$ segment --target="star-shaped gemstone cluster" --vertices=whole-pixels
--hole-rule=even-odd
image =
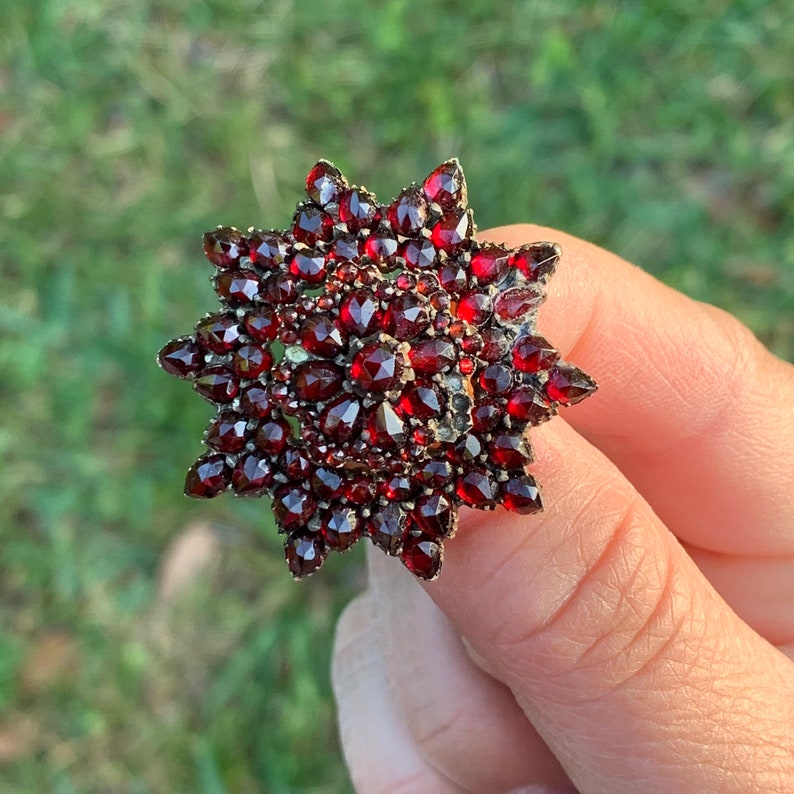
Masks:
[[[289,231],[219,228],[204,235],[204,252],[216,270],[213,280],[221,308],[199,320],[192,334],[168,342],[159,353],[158,362],[167,373],[191,381],[194,389],[218,409],[203,438],[208,449],[187,472],[185,494],[208,499],[228,490],[239,496],[270,496],[291,572],[297,579],[318,569],[331,551],[344,551],[365,536],[423,580],[436,578],[441,568],[444,542],[455,534],[459,504],[486,510],[501,506],[525,515],[542,509],[538,485],[524,469],[533,457],[525,431],[592,393],[597,386],[589,376],[560,358],[559,352],[535,330],[537,310],[561,253],[557,244],[539,241],[516,249],[477,241],[463,171],[455,159],[441,164],[419,185],[414,183],[385,206],[363,187],[351,186],[335,166],[321,159],[306,180],[307,199],[299,204]]]

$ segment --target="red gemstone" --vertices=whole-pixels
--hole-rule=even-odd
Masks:
[[[263,452],[274,457],[280,454],[286,447],[291,436],[291,428],[285,419],[273,419],[260,425],[255,437],[254,442],[257,448]]]
[[[248,241],[239,230],[233,227],[219,227],[215,230],[204,234],[203,239],[203,248],[208,260],[218,268],[228,268],[237,265],[241,256],[248,255]]]
[[[459,265],[453,262],[448,262],[439,269],[439,281],[446,291],[453,295],[462,293],[468,288],[468,274],[466,270]]]
[[[435,385],[430,381],[414,381],[407,386],[399,398],[399,409],[409,416],[422,420],[439,416],[444,406],[443,398]]]
[[[402,548],[403,538],[405,531],[406,517],[402,510],[394,503],[381,508],[366,520],[366,531],[372,542],[390,555],[395,556],[399,554]]]
[[[311,462],[304,451],[300,448],[288,446],[280,455],[278,461],[277,468],[291,479],[304,480],[308,478],[312,471],[312,467]]]
[[[494,303],[494,310],[499,318],[503,321],[509,322],[518,320],[537,307],[542,302],[542,296],[532,289],[525,287],[515,287],[500,293],[496,296]]]
[[[411,340],[426,330],[430,324],[430,319],[425,301],[419,296],[410,293],[397,296],[388,306],[384,315],[384,325],[387,333],[399,340]]]
[[[382,489],[382,493],[388,500],[398,502],[402,501],[410,497],[415,492],[416,487],[407,476],[401,474],[397,474],[392,477],[383,484]]]
[[[479,384],[486,393],[493,396],[505,395],[512,385],[512,373],[507,367],[501,364],[491,364],[480,372],[478,380]]]
[[[255,264],[264,269],[273,269],[285,261],[289,246],[287,242],[281,234],[257,231],[250,238],[250,258]]]
[[[279,525],[287,531],[303,526],[312,516],[316,510],[317,505],[314,496],[303,488],[297,485],[286,484],[278,487],[275,492],[272,506],[273,512]]]
[[[242,328],[234,314],[215,314],[205,318],[196,325],[196,335],[199,342],[214,353],[223,354],[232,350],[239,343],[239,339],[242,332]]]
[[[456,493],[461,500],[471,506],[481,508],[491,507],[495,505],[496,487],[488,471],[484,469],[474,468],[456,480]]]
[[[321,160],[310,170],[306,180],[306,191],[311,200],[323,207],[330,203],[338,203],[342,191],[347,185],[346,181],[339,170],[329,162]]]
[[[298,531],[290,534],[285,543],[285,555],[288,567],[293,576],[296,580],[313,573],[320,568],[327,556],[327,550],[321,535],[303,531]]]
[[[474,434],[468,433],[456,441],[451,447],[448,452],[449,459],[455,462],[466,464],[471,463],[482,455],[483,449],[481,441]]]
[[[503,506],[507,509],[525,515],[541,511],[543,509],[539,490],[534,479],[529,475],[524,474],[511,477],[505,482],[500,485]]]
[[[461,296],[457,308],[457,316],[474,326],[480,326],[485,324],[490,318],[492,314],[492,302],[490,296],[484,293],[477,291],[470,291]]]
[[[344,327],[351,333],[361,337],[367,336],[378,328],[380,320],[379,304],[373,293],[366,289],[359,289],[346,294],[340,303],[339,317]]]
[[[198,459],[189,470],[186,476],[184,493],[188,496],[196,498],[213,498],[227,489],[231,478],[231,471],[223,454],[209,454]]]
[[[260,283],[258,277],[253,271],[223,271],[216,277],[215,288],[219,296],[231,305],[236,306],[251,302],[259,295]]]
[[[396,233],[405,236],[413,236],[418,234],[426,224],[428,216],[428,203],[422,189],[414,184],[401,192],[388,208],[387,215],[389,222]]]
[[[481,329],[482,348],[479,354],[482,359],[489,362],[496,362],[502,359],[508,351],[509,342],[505,334],[497,328],[491,327]]]
[[[360,252],[358,238],[352,235],[341,235],[334,240],[329,250],[328,256],[332,260],[339,262],[347,262],[356,258]]]
[[[502,409],[493,401],[488,400],[484,400],[477,403],[471,410],[472,427],[474,431],[481,434],[488,433],[498,425],[503,415]]]
[[[417,479],[424,487],[435,488],[443,486],[451,479],[453,472],[452,466],[447,461],[441,460],[429,460],[419,471],[417,475]]]
[[[485,245],[471,257],[470,269],[473,275],[477,277],[479,284],[486,285],[499,281],[508,269],[508,251],[502,247],[495,245]]]
[[[561,254],[561,248],[555,243],[536,243],[521,247],[512,257],[511,263],[529,279],[535,281],[542,279],[550,275],[554,270]]]
[[[311,284],[317,284],[322,282],[326,276],[326,265],[325,258],[323,254],[313,249],[301,249],[293,254],[289,266],[290,274],[299,279]]]
[[[352,189],[344,192],[339,202],[339,216],[351,232],[355,232],[363,228],[372,226],[380,219],[380,212],[375,197],[371,194],[360,189]]]
[[[429,201],[437,203],[444,209],[449,209],[458,205],[466,205],[466,185],[463,171],[457,160],[450,160],[438,166],[426,179],[423,186],[424,192]]]
[[[236,374],[242,378],[249,379],[255,379],[263,372],[273,367],[273,356],[268,350],[258,345],[244,345],[233,353],[231,363],[231,367]]]
[[[327,405],[320,416],[320,428],[323,434],[332,441],[345,442],[358,432],[360,425],[361,404],[356,399],[347,395],[341,395]]]
[[[279,304],[288,304],[295,303],[298,297],[298,291],[294,279],[287,275],[282,273],[274,273],[265,280],[263,287],[268,300],[272,303]]]
[[[276,313],[270,307],[263,307],[252,310],[244,316],[243,321],[246,329],[253,339],[260,342],[267,342],[273,340],[276,336],[278,329],[278,319]]]
[[[248,437],[247,424],[247,418],[238,414],[227,412],[223,412],[209,425],[205,438],[207,445],[221,452],[232,453],[241,451],[245,446]]]
[[[264,495],[274,482],[273,468],[269,460],[257,454],[247,454],[238,460],[233,473],[232,480],[232,488],[238,495],[259,496]]]
[[[204,354],[196,343],[188,338],[180,338],[168,342],[158,353],[158,361],[163,370],[175,377],[183,379],[187,378],[199,371],[204,362]]]
[[[443,250],[450,254],[458,253],[465,245],[472,233],[472,223],[470,214],[465,210],[453,210],[441,218],[432,229],[431,238],[436,248]]]
[[[423,269],[428,268],[434,265],[436,256],[436,250],[432,243],[425,238],[419,238],[406,241],[400,249],[400,254],[405,260],[408,267],[414,269]]]
[[[364,248],[364,253],[375,262],[380,263],[385,263],[389,265],[395,265],[394,258],[397,252],[398,246],[397,240],[392,236],[388,234],[378,232],[369,236],[366,241]]]
[[[353,477],[348,481],[344,488],[344,495],[351,503],[359,505],[367,505],[373,502],[376,496],[376,487],[370,476],[362,474]]]
[[[193,380],[193,386],[197,393],[209,401],[222,404],[231,402],[239,391],[239,381],[233,373],[224,366],[213,366],[207,368]]]
[[[247,416],[259,419],[266,418],[270,415],[272,408],[269,391],[264,387],[258,384],[251,384],[243,389],[240,398],[240,411]]]
[[[308,245],[314,245],[318,242],[330,239],[333,230],[334,222],[331,216],[314,205],[307,204],[299,206],[294,218],[292,230],[295,240]]]
[[[520,434],[503,433],[496,436],[489,445],[489,461],[500,468],[507,469],[521,469],[530,462],[532,458],[526,442]]]
[[[552,417],[553,412],[546,397],[530,386],[520,386],[513,390],[508,400],[506,407],[507,413],[514,419],[536,425],[541,423]]]
[[[329,548],[340,552],[349,549],[361,536],[362,531],[359,519],[353,509],[341,507],[336,507],[326,511],[321,518],[321,527],[326,543]]]
[[[339,498],[343,492],[344,480],[337,470],[329,468],[321,467],[314,471],[311,478],[311,487],[314,494],[322,499],[330,500]]]
[[[397,355],[389,346],[376,343],[372,343],[363,346],[354,356],[350,368],[350,376],[355,386],[364,393],[383,393],[395,387],[399,382],[402,371],[402,365]]]
[[[441,544],[423,534],[415,535],[411,534],[407,536],[403,544],[401,559],[408,570],[418,577],[424,580],[432,580],[439,574],[443,558]]]
[[[435,493],[428,495],[424,495],[417,499],[415,507],[411,514],[420,528],[432,537],[446,537],[451,533],[456,523],[454,519],[457,515],[450,501],[441,493]]]
[[[294,391],[299,400],[314,402],[326,400],[334,396],[340,391],[343,381],[343,374],[340,368],[333,363],[318,360],[305,362],[297,366],[293,374]]]
[[[552,401],[564,405],[572,405],[578,403],[596,390],[596,384],[590,377],[577,368],[567,364],[561,364],[553,369],[545,386],[546,393]]]
[[[332,358],[346,349],[347,341],[347,333],[337,319],[323,315],[315,315],[305,321],[298,335],[301,345],[308,351],[317,355]]]
[[[513,346],[512,357],[513,364],[518,371],[529,373],[533,373],[543,370],[550,369],[559,358],[559,352],[548,342],[542,336],[519,336],[515,341]]]
[[[367,429],[369,433],[370,442],[382,449],[391,449],[404,444],[407,437],[403,420],[399,417],[390,403],[382,402],[371,412],[367,422]]]
[[[455,347],[450,341],[439,338],[428,338],[421,340],[414,344],[408,354],[412,367],[419,372],[429,373],[433,374],[443,372],[455,364],[457,351]]]

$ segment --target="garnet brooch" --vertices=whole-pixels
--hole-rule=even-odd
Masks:
[[[567,362],[535,329],[537,310],[562,251],[556,243],[536,242],[514,249],[475,240],[472,211],[467,208],[465,176],[456,159],[441,164],[420,185],[413,184],[386,206],[363,187],[351,186],[333,164],[320,160],[308,174],[305,200],[298,204],[290,230],[277,232],[220,227],[204,235],[204,252],[216,269],[212,278],[221,308],[199,320],[192,334],[168,342],[159,353],[158,362],[167,373],[191,381],[195,391],[218,408],[203,438],[208,449],[187,472],[185,494],[208,499],[228,490],[239,496],[270,496],[278,530],[284,533],[287,564],[296,579],[318,570],[330,551],[345,551],[364,535],[422,579],[434,579],[442,566],[443,543],[455,533],[459,504],[486,510],[501,506],[525,515],[542,509],[538,486],[524,468],[533,459],[525,431],[595,391],[594,380]]]

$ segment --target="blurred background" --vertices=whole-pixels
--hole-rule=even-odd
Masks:
[[[738,314],[779,356],[794,359],[794,4],[752,0],[658,1],[327,0],[321,3],[250,0],[37,0],[0,5],[0,732],[0,791],[18,793],[349,792],[337,745],[327,671],[334,620],[344,603],[363,585],[363,548],[329,562],[320,575],[296,586],[287,573],[266,504],[258,500],[187,501],[181,494],[184,472],[200,451],[199,437],[212,411],[192,390],[156,369],[153,356],[165,341],[188,330],[215,303],[200,245],[202,232],[219,224],[285,227],[311,164],[324,155],[385,200],[450,156],[462,159],[479,227],[528,220],[556,226],[613,249],[679,289]]]

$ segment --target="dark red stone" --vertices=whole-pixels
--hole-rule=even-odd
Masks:
[[[401,474],[397,474],[388,479],[382,486],[382,493],[388,500],[398,502],[405,500],[415,493],[416,487],[407,476]]]
[[[424,495],[418,498],[414,509],[411,514],[419,527],[431,537],[440,538],[448,536],[452,531],[456,524],[455,520],[456,514],[454,507],[443,493],[434,493],[428,495]]]
[[[349,189],[342,194],[339,205],[339,219],[346,224],[349,231],[355,232],[363,228],[373,226],[380,219],[380,212],[375,198],[372,194],[360,189]]]
[[[529,287],[515,287],[498,293],[494,301],[494,310],[499,319],[506,322],[511,322],[521,319],[529,312],[536,308],[542,302],[542,296]]]
[[[460,297],[458,304],[456,313],[458,317],[475,326],[480,326],[485,324],[490,318],[492,314],[492,301],[488,294],[477,291],[469,291]]]
[[[487,469],[475,468],[458,477],[455,490],[459,498],[465,503],[473,507],[482,508],[495,506],[496,487]]]
[[[466,202],[466,183],[462,168],[457,160],[450,160],[438,166],[425,180],[423,186],[424,192],[430,202],[435,202],[443,209],[450,209],[459,205],[464,206]]]
[[[367,519],[365,526],[368,535],[373,543],[387,553],[393,556],[399,555],[402,548],[403,538],[405,533],[406,517],[402,510],[395,504],[390,504],[381,508]]]
[[[299,331],[298,337],[302,346],[308,351],[317,355],[332,358],[345,350],[347,346],[347,332],[341,325],[338,319],[324,315],[316,315],[306,320]]]
[[[367,505],[373,502],[376,496],[376,486],[371,477],[367,474],[361,474],[353,476],[349,479],[344,488],[343,494],[351,503],[359,505]]]
[[[350,376],[354,384],[363,394],[374,393],[381,394],[395,387],[399,382],[402,371],[402,365],[398,356],[387,344],[371,343],[362,347],[353,357],[350,368]]]
[[[415,338],[426,330],[430,324],[430,318],[425,301],[419,296],[409,292],[396,297],[388,305],[383,318],[386,331],[397,340],[410,340]]]
[[[187,496],[198,498],[214,498],[228,488],[231,478],[231,470],[227,463],[226,456],[222,454],[209,454],[200,458],[191,466],[186,475],[184,491]]]
[[[408,355],[412,366],[416,371],[433,374],[442,372],[450,368],[456,362],[457,352],[454,345],[450,341],[439,338],[428,338],[420,340],[412,345]]]
[[[318,360],[301,363],[295,369],[293,376],[293,385],[295,393],[299,400],[313,402],[324,401],[336,395],[342,387],[343,377],[342,370],[334,363]]]
[[[446,460],[428,460],[419,471],[416,477],[420,484],[425,487],[432,488],[442,487],[451,479],[453,472],[452,466]]]
[[[326,500],[334,500],[339,498],[343,493],[345,481],[338,471],[334,469],[323,467],[315,469],[311,477],[311,489],[314,494],[320,498]]]
[[[449,254],[456,254],[462,250],[472,235],[472,224],[470,214],[465,210],[453,210],[443,216],[433,227],[431,237],[433,243],[437,249],[445,251]]]
[[[288,567],[293,576],[296,580],[313,573],[320,568],[327,556],[327,551],[322,535],[301,530],[291,533],[285,543],[285,555]]]
[[[344,551],[350,548],[361,536],[362,532],[361,523],[354,510],[339,506],[325,511],[321,517],[321,529],[327,545],[331,550]]]
[[[387,215],[389,222],[396,233],[405,236],[414,236],[420,233],[427,221],[428,215],[428,202],[421,188],[416,185],[412,185],[401,192],[388,208]]]
[[[482,434],[488,433],[498,425],[503,415],[503,410],[495,401],[489,400],[481,400],[472,408],[470,413],[472,421],[472,427],[475,432]]]
[[[242,390],[240,398],[240,411],[247,416],[259,419],[267,418],[270,414],[272,410],[272,406],[269,391],[263,386],[259,384],[251,384]]]
[[[251,302],[259,295],[260,283],[258,277],[253,271],[238,271],[225,271],[218,274],[215,283],[215,288],[218,295],[230,305],[237,306]]]
[[[521,372],[532,373],[551,368],[559,358],[559,353],[544,337],[525,335],[517,338],[513,344],[512,359],[514,367]]]
[[[240,377],[246,379],[254,379],[267,370],[271,369],[273,365],[273,357],[270,351],[258,345],[244,345],[234,352],[231,362],[231,369]]]
[[[325,258],[323,254],[313,249],[300,249],[293,254],[289,266],[290,274],[295,277],[310,284],[319,284],[326,278],[326,265]]]
[[[292,484],[287,484],[278,487],[274,493],[272,505],[273,512],[280,527],[288,531],[304,526],[316,511],[317,505],[314,496],[300,486]]]
[[[357,258],[360,252],[360,246],[357,237],[350,235],[341,235],[334,240],[329,250],[328,257],[335,262],[345,262]]]
[[[567,364],[560,364],[550,372],[548,381],[545,385],[545,391],[551,401],[564,405],[572,405],[578,403],[596,390],[596,384],[589,376],[574,366]]]
[[[443,398],[438,389],[432,382],[419,380],[408,384],[399,398],[399,406],[401,411],[408,415],[417,419],[424,420],[439,416],[444,406]]]
[[[254,340],[261,342],[267,342],[275,339],[278,330],[279,324],[278,318],[274,310],[268,307],[262,307],[251,310],[244,315],[244,324],[247,331]]]
[[[504,507],[509,510],[524,515],[542,511],[543,507],[539,490],[534,479],[528,474],[518,474],[511,477],[500,485],[500,490]]]
[[[232,477],[232,488],[238,495],[255,496],[263,496],[274,482],[273,467],[269,460],[258,454],[254,453],[242,456],[236,463]]]
[[[215,314],[202,319],[196,326],[196,335],[198,342],[211,351],[220,354],[228,353],[239,344],[240,336],[243,330],[234,314]]]
[[[299,295],[294,278],[282,273],[274,273],[266,278],[263,288],[269,302],[277,304],[290,304],[295,303]]]
[[[360,337],[364,337],[372,333],[378,328],[380,321],[379,303],[372,292],[366,289],[358,289],[346,294],[340,304],[339,319],[347,331]]]
[[[248,254],[248,241],[240,231],[233,227],[220,227],[203,235],[203,246],[206,257],[214,265],[219,268],[228,268],[236,266],[239,262],[240,257]]]
[[[401,559],[407,569],[419,578],[426,580],[431,580],[438,576],[442,564],[443,556],[441,544],[423,534],[410,534],[405,538],[401,555]]]
[[[288,446],[280,455],[278,461],[278,470],[282,472],[292,479],[302,481],[308,478],[312,471],[312,465],[306,454],[301,448]]]
[[[559,260],[561,251],[558,245],[551,243],[537,243],[521,247],[512,257],[511,263],[530,280],[535,281],[543,279],[553,272]]]
[[[512,391],[508,399],[506,407],[507,413],[514,419],[536,425],[551,418],[553,414],[546,396],[530,386],[519,386]]]
[[[486,244],[472,255],[470,266],[471,273],[476,277],[481,285],[485,285],[497,282],[504,276],[508,268],[508,251],[499,245]]]
[[[273,269],[284,262],[289,249],[289,245],[285,238],[279,233],[257,231],[250,238],[250,259],[258,266],[264,269]]]
[[[245,446],[249,434],[247,428],[248,421],[246,417],[232,412],[222,412],[208,427],[205,438],[207,445],[220,452],[232,453],[241,451]]]
[[[320,416],[320,428],[323,434],[329,439],[336,442],[343,442],[348,440],[359,431],[361,423],[361,406],[358,400],[350,395],[344,394],[328,403]]]
[[[193,386],[197,393],[209,401],[222,404],[231,402],[239,391],[239,382],[237,378],[230,370],[223,366],[214,366],[204,369],[193,381]]]
[[[482,442],[472,432],[464,435],[453,444],[449,450],[448,456],[451,461],[465,464],[469,464],[476,460],[483,452]]]
[[[364,246],[364,253],[376,263],[385,263],[393,267],[396,263],[394,258],[398,249],[398,244],[396,239],[392,235],[380,232],[377,232],[370,235],[367,239]]]
[[[488,394],[492,396],[497,396],[506,394],[512,385],[512,374],[509,368],[501,364],[490,364],[479,373],[478,382],[482,389]]]
[[[437,253],[431,241],[425,238],[419,238],[406,241],[400,248],[400,254],[405,260],[407,266],[412,269],[423,269],[431,267],[434,265]]]
[[[330,203],[338,203],[342,191],[347,187],[347,183],[338,168],[326,161],[320,160],[310,171],[306,180],[306,192],[310,199],[323,208]]]
[[[492,362],[496,362],[502,359],[506,355],[509,346],[509,342],[505,334],[497,328],[491,327],[481,329],[482,348],[479,354],[485,361]]]
[[[397,414],[389,402],[382,402],[370,412],[367,422],[367,428],[371,443],[382,449],[387,450],[404,445],[407,435],[404,422]]]
[[[531,455],[528,447],[522,435],[513,433],[502,433],[495,436],[488,447],[488,458],[491,463],[500,468],[507,469],[521,469],[531,461]]]
[[[466,291],[468,287],[468,274],[466,270],[458,264],[454,262],[448,262],[440,268],[438,273],[440,284],[451,294],[455,295],[460,294]]]
[[[158,361],[163,370],[169,374],[178,378],[186,379],[198,372],[204,364],[204,354],[198,345],[189,338],[183,337],[168,342],[158,353]]]
[[[299,205],[293,221],[292,233],[296,241],[309,245],[314,245],[318,242],[329,240],[333,230],[334,222],[331,216],[314,205],[310,204]]]
[[[285,419],[272,419],[261,424],[255,436],[254,442],[257,448],[263,452],[274,457],[280,454],[286,447],[291,435],[291,428]]]

